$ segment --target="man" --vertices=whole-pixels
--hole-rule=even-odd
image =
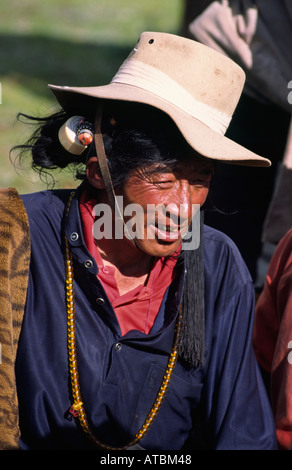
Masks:
[[[41,121],[41,126],[29,143],[35,167],[45,169],[84,164],[83,182],[76,191],[48,191],[22,196],[30,224],[31,257],[26,306],[16,362],[16,376],[20,413],[20,448],[27,449],[131,449],[160,450],[195,449],[272,449],[276,447],[273,419],[251,345],[253,317],[253,286],[245,265],[233,243],[221,233],[200,225],[199,207],[205,202],[216,160],[245,165],[269,166],[269,161],[225,138],[224,134],[242,90],[244,75],[241,69],[230,60],[198,43],[169,34],[146,32],[108,86],[80,88],[50,86],[62,107],[62,112]]]

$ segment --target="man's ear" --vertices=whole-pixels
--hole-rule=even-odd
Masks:
[[[98,189],[104,189],[105,187],[103,179],[101,175],[100,176],[98,160],[97,156],[93,156],[88,159],[88,160],[86,164],[86,174],[88,182],[94,187]]]

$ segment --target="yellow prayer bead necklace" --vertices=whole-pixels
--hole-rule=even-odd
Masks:
[[[65,235],[65,259],[66,281],[66,298],[67,320],[67,332],[68,350],[69,368],[72,392],[73,399],[72,414],[79,419],[80,424],[83,430],[96,445],[100,448],[108,450],[125,450],[139,442],[146,435],[159,411],[169,386],[172,374],[176,364],[178,355],[178,340],[180,327],[181,309],[179,313],[176,328],[175,340],[161,385],[154,403],[144,423],[136,435],[127,445],[120,447],[112,447],[101,442],[95,437],[90,428],[88,422],[82,399],[79,382],[79,377],[77,359],[75,324],[75,303],[74,280],[73,259],[69,247],[67,238]],[[74,191],[70,197],[66,211],[67,218],[74,193]]]

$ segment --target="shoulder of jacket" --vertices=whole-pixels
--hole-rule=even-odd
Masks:
[[[67,189],[62,189],[58,190],[46,190],[33,193],[26,194],[20,195],[26,210],[29,216],[33,214],[41,213],[45,210],[49,210],[53,209],[58,210],[59,208],[63,209],[72,191],[73,190]]]

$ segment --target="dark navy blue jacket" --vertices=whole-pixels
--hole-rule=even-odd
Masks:
[[[252,282],[245,266],[234,244],[223,234],[205,226],[204,233],[205,293],[206,311],[206,361],[203,367],[195,369],[186,368],[178,361],[161,409],[150,430],[140,444],[145,450],[178,450],[187,446],[192,449],[272,449],[276,447],[273,418],[251,345],[254,303]],[[173,341],[174,329],[180,301],[184,274],[182,269],[166,294],[152,330],[148,336],[134,329],[122,337],[115,314],[97,277],[97,266],[84,244],[77,197],[74,197],[65,229],[69,239],[71,233],[78,233],[70,243],[75,265],[76,329],[81,392],[90,425],[100,441],[118,447],[131,439],[143,423],[154,401],[164,373]],[[68,371],[63,230],[65,204],[70,191],[60,189],[22,196],[29,218],[32,248],[29,284],[24,320],[18,351],[16,370],[20,409],[21,447],[25,449],[91,449],[91,444],[74,419],[68,419],[67,411],[71,405]]]

